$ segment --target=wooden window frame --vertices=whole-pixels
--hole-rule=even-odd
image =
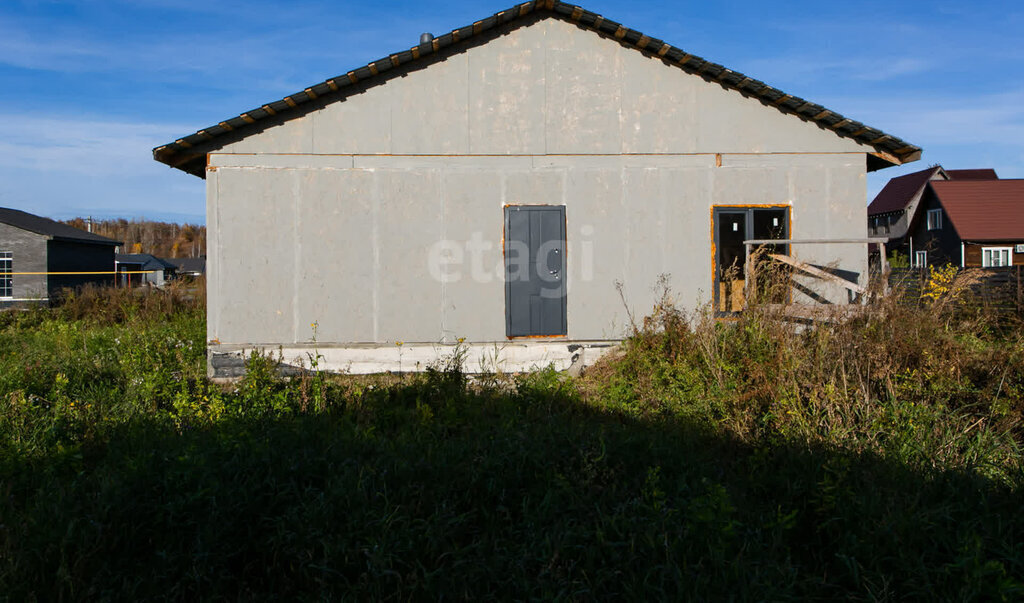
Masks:
[[[942,215],[942,211],[941,207],[936,209],[931,209],[927,210],[926,219],[928,231],[941,230],[943,225]]]
[[[1013,265],[1014,246],[982,246],[982,267],[988,268],[991,267],[1008,267]],[[994,253],[1006,253],[1006,263],[996,265],[986,261],[986,252],[990,253],[990,259]]]
[[[914,251],[914,268],[926,268],[928,265],[927,251],[922,250]]]

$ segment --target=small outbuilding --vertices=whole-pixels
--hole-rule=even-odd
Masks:
[[[198,279],[204,277],[206,272],[206,256],[199,257],[179,258],[165,258],[166,261],[175,265],[177,278],[186,277],[184,278]]]
[[[63,289],[79,287],[86,284],[114,285],[114,249],[123,243],[16,209],[0,208],[0,307],[29,302],[46,302],[56,299]]]
[[[742,308],[748,240],[829,239],[832,244],[775,247],[816,266],[839,266],[850,279],[866,281],[866,172],[919,159],[919,147],[575,5],[539,0],[520,4],[437,37],[425,34],[419,43],[154,149],[155,159],[207,180],[208,333],[212,375],[236,373],[246,350],[262,348],[299,363],[317,355],[320,367],[357,372],[417,369],[462,345],[469,371],[514,370],[589,362],[628,333],[632,319],[650,311],[664,282],[684,309],[708,304],[724,315]]]
[[[138,253],[136,254],[116,254],[115,258],[118,276],[118,285],[127,287],[150,286],[160,287],[175,278],[178,266],[171,262],[149,254]]]

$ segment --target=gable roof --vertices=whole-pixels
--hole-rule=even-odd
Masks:
[[[138,254],[115,254],[115,262],[123,264],[136,264],[141,265],[143,269],[147,270],[166,269],[177,269],[177,265],[165,260],[149,254],[140,253]]]
[[[938,173],[943,171],[941,166],[934,166],[924,170],[893,178],[888,182],[869,205],[867,212],[869,216],[882,214],[907,208],[911,202],[924,188],[931,179]]]
[[[19,210],[8,208],[0,208],[0,222],[24,230],[50,237],[57,240],[64,240],[116,246],[124,244],[121,242],[91,233],[56,221]]]
[[[1024,240],[1024,180],[954,180],[932,182],[931,186],[961,240],[975,241]]]
[[[206,262],[205,256],[200,257],[186,258],[165,258],[165,261],[172,263],[177,267],[178,272],[192,272],[205,274]]]
[[[876,152],[868,154],[870,170],[917,160],[922,152],[919,147],[806,100],[786,93],[741,73],[729,69],[574,5],[555,0],[531,0],[439,36],[430,41],[396,53],[236,116],[154,149],[155,160],[205,178],[205,155],[209,150],[219,148],[227,134],[244,137],[248,131],[259,131],[260,122],[302,115],[309,109],[311,101],[321,98],[320,103],[339,101],[362,89],[354,84],[387,77],[390,70],[416,62],[445,50],[466,44],[474,38],[499,26],[525,24],[527,19],[556,18],[568,21],[585,29],[612,37],[620,43],[648,54],[654,54],[685,71],[757,99],[781,112],[812,122],[837,134],[874,148]]]
[[[984,168],[982,169],[966,169],[946,170],[946,174],[953,180],[998,180],[998,176],[993,168]]]

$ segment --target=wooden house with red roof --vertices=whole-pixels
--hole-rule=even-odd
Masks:
[[[1017,226],[1018,221],[1024,218],[1024,207],[1017,192],[1020,181],[999,179],[994,169],[945,169],[939,165],[891,179],[868,207],[868,236],[888,240],[887,249],[906,255],[914,267],[951,263],[956,265],[982,267],[1007,265],[1013,258],[1007,255],[1004,246],[996,251],[986,244],[1024,243],[1024,229]],[[1012,264],[1023,264],[1024,260],[1018,257]]]
[[[930,181],[923,194],[919,209],[911,225],[908,238],[914,243],[912,259],[915,266],[934,266],[948,263],[965,267],[999,267],[1024,265],[1024,180],[971,179],[955,179],[950,181],[936,180]]]

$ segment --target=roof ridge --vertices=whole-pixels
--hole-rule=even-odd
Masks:
[[[41,235],[61,240],[72,240],[112,245],[122,245],[122,242],[74,227],[59,221],[15,208],[0,207],[0,222],[14,227]]]
[[[567,20],[597,33],[611,36],[621,43],[647,53],[655,54],[687,72],[718,83],[727,88],[759,99],[782,112],[813,122],[843,137],[874,147],[885,160],[895,164],[913,161],[920,157],[921,148],[812,102],[786,93],[765,83],[687,52],[662,40],[651,37],[578,6],[557,0],[530,0],[439,36],[406,50],[395,53],[238,115],[154,149],[153,154],[156,160],[201,177],[205,176],[205,163],[201,166],[193,165],[198,154],[175,157],[227,133],[242,129],[265,119],[294,111],[299,107],[324,95],[344,94],[344,89],[362,81],[377,77],[397,67],[437,53],[441,50],[466,41],[497,26],[510,23],[532,14],[544,13]],[[191,169],[186,169],[185,164],[193,164]]]

